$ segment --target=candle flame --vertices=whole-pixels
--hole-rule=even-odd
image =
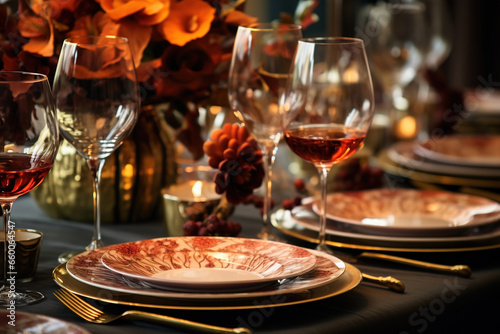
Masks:
[[[202,189],[202,181],[196,181],[193,185],[192,189],[192,193],[195,198],[197,198],[201,197]]]

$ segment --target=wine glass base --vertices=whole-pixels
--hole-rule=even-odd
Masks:
[[[12,291],[9,287],[5,286],[0,292],[0,307],[5,308],[10,307],[14,305],[15,307],[28,305],[36,303],[44,299],[45,298],[43,294],[37,291],[31,290],[17,290]]]
[[[319,244],[316,246],[316,250],[330,255],[334,255],[334,252],[325,244]]]
[[[259,232],[261,233],[257,234],[257,238],[263,240],[281,242],[286,242],[286,240],[274,234],[267,232]]]
[[[70,251],[62,253],[58,256],[58,262],[62,264],[67,262],[68,261],[73,257],[83,252],[83,250],[73,250],[75,251]]]

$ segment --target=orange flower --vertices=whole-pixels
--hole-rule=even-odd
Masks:
[[[19,15],[19,31],[20,35],[30,39],[23,47],[24,51],[36,54],[45,57],[51,57],[54,53],[54,29],[50,17],[50,10],[48,6],[36,6],[37,11],[27,7],[22,10]]]
[[[63,11],[71,12],[71,13],[75,12],[77,8],[83,0],[49,0],[49,5],[51,9],[51,17],[55,19],[58,19],[61,15]],[[33,4],[34,0],[31,0],[32,5]],[[35,0],[38,1],[45,1],[43,0]]]
[[[248,15],[243,12],[235,10],[231,10],[226,16],[225,19],[225,23],[227,24],[236,26],[241,25],[247,25],[252,23],[257,22],[258,18],[252,17]]]
[[[171,0],[124,0],[120,1],[112,0],[97,0],[100,4],[102,8],[113,20],[118,21],[125,18],[133,18],[135,22],[139,23],[139,25],[152,26],[162,22],[169,15],[170,9],[170,4]]]
[[[119,22],[118,23],[112,20],[110,16],[102,12],[98,12],[92,17],[89,15],[82,17],[76,20],[73,30],[67,34],[69,37],[90,35],[111,35],[127,37],[128,38],[134,61],[136,67],[141,63],[142,59],[143,53],[150,40],[152,32],[152,28],[147,26],[137,26],[132,20],[126,19]]]
[[[201,0],[183,0],[172,4],[170,10],[170,14],[158,27],[160,34],[173,45],[183,46],[190,41],[205,36],[210,30],[211,24],[215,17],[216,9],[206,2]]]

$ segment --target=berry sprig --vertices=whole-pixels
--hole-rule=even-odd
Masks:
[[[198,221],[190,220],[183,224],[184,235],[189,236],[226,236],[235,237],[239,235],[241,231],[241,225],[237,223],[229,221],[224,220],[220,218],[215,215],[211,215],[204,221]]]
[[[361,159],[351,159],[342,163],[334,177],[331,185],[330,190],[335,192],[344,191],[350,191],[368,189],[378,188],[382,187],[384,183],[383,178],[383,171],[378,168],[369,166],[368,162]],[[285,199],[282,202],[283,209],[288,210],[292,210],[293,208],[302,204],[302,196],[309,196],[308,192],[302,179],[295,179],[294,184],[295,190],[301,195]]]
[[[216,192],[220,194],[225,193],[228,201],[233,204],[238,204],[244,201],[257,188],[261,186],[264,176],[264,172],[262,154],[257,142],[254,138],[250,136],[246,127],[233,124],[226,123],[223,127],[212,132],[210,140],[204,143],[204,151],[209,157],[208,163],[211,167],[219,169],[215,176]]]
[[[216,193],[225,195],[221,203],[227,202],[233,205],[252,202],[258,208],[258,200],[253,194],[254,189],[258,188],[262,183],[264,176],[262,153],[256,140],[252,137],[244,126],[226,123],[222,128],[213,131],[209,140],[204,143],[203,150],[207,154],[209,166],[218,170],[214,179]],[[183,226],[184,234],[191,236],[238,236],[241,231],[241,224],[224,220],[222,215],[215,212],[203,221],[189,220]]]

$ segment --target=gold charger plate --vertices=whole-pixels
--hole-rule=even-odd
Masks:
[[[456,252],[475,251],[500,248],[500,229],[497,225],[491,232],[486,232],[482,234],[460,237],[424,238],[419,238],[389,237],[349,232],[344,232],[340,231],[336,234],[327,233],[326,238],[326,243],[331,246],[345,248],[376,251],[401,252]],[[291,217],[290,211],[281,209],[272,214],[271,219],[272,225],[284,234],[306,241],[313,243],[318,243],[318,232],[300,224]]]
[[[70,275],[66,269],[66,264],[62,264],[55,268],[53,272],[53,276],[54,280],[59,286],[69,290],[76,294],[96,300],[113,304],[141,307],[168,309],[199,310],[223,310],[248,309],[294,305],[323,299],[342,294],[355,288],[362,280],[361,272],[355,267],[346,263],[346,271],[337,279],[328,284],[315,288],[295,293],[291,293],[277,294],[272,296],[235,299],[199,300],[198,301],[170,298],[162,298],[114,291],[102,288],[94,287],[77,280]]]

